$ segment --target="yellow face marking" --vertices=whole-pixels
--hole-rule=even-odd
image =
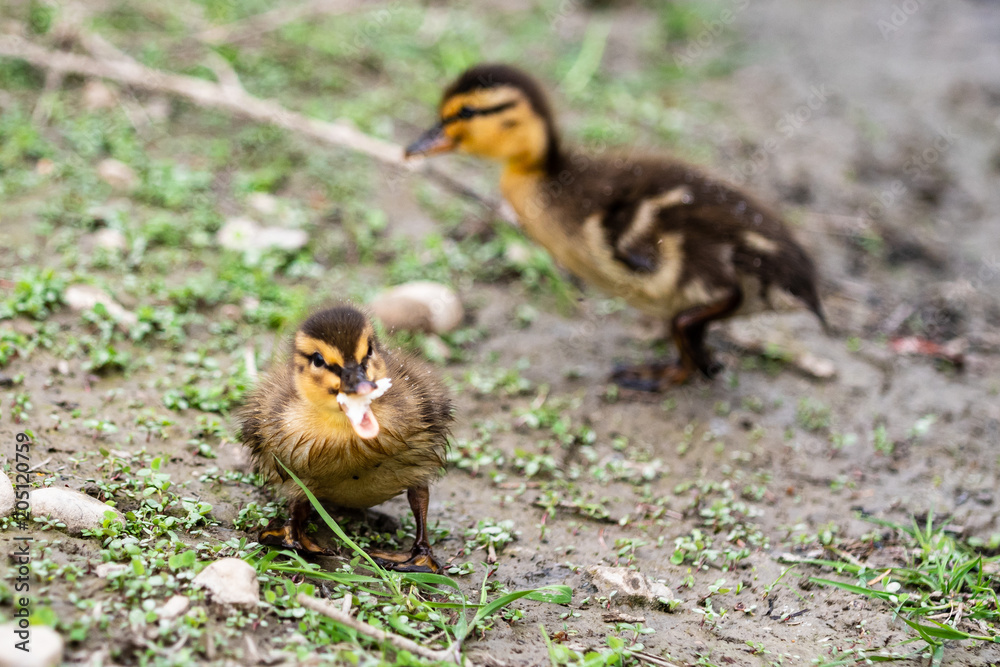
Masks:
[[[478,90],[455,95],[444,101],[441,108],[441,118],[445,123],[443,131],[455,144],[458,150],[503,162],[520,170],[536,167],[544,157],[548,144],[548,137],[544,121],[533,109],[521,91],[511,86],[502,86],[495,88]],[[473,111],[506,106],[510,106],[496,112],[462,118],[462,110],[466,108]]]
[[[310,337],[301,332],[297,332],[294,341],[295,368],[299,370],[295,375],[296,386],[300,394],[311,404],[331,410],[339,411],[336,397],[342,383],[339,376],[325,367],[318,367],[312,364],[308,357],[318,351],[323,357],[326,365],[337,365],[343,367],[344,359],[339,349],[322,341]]]
[[[368,353],[369,341],[373,339],[374,333],[372,328],[369,323],[365,328],[358,340],[354,354],[354,358],[359,364],[363,362]]]
[[[344,366],[344,358],[342,352],[337,348],[328,344],[323,341],[308,336],[302,332],[297,332],[295,338],[295,350],[308,356],[317,351],[324,357],[326,364]]]

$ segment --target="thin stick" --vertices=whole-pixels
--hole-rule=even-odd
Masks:
[[[105,79],[137,88],[184,97],[202,107],[218,109],[258,122],[267,123],[339,147],[361,153],[408,173],[420,172],[453,193],[476,202],[494,215],[509,222],[513,222],[512,216],[496,202],[474,191],[448,175],[426,166],[423,160],[406,160],[400,145],[364,134],[345,121],[322,121],[288,109],[274,101],[257,98],[247,92],[230,71],[226,71],[218,60],[212,63],[222,82],[218,83],[194,77],[169,73],[147,67],[122,52],[99,36],[91,33],[78,33],[79,41],[97,57],[47,49],[16,35],[0,35],[0,55],[24,60],[32,65],[60,75],[73,74]]]
[[[16,35],[2,35],[0,39],[0,56],[19,58],[35,66],[63,74],[69,73],[107,79],[139,88],[169,93],[187,98],[204,107],[219,109],[260,122],[269,123],[335,145],[368,155],[388,164],[410,171],[417,169],[417,164],[404,161],[401,148],[396,144],[366,135],[343,121],[325,122],[291,111],[272,101],[254,97],[240,87],[225,86],[194,77],[167,73],[147,67],[131,59],[117,58],[100,60],[77,54],[46,49]]]
[[[296,599],[302,606],[324,615],[343,625],[348,627],[377,641],[390,643],[396,648],[433,661],[446,661],[461,662],[452,650],[440,651],[429,649],[406,638],[395,634],[386,632],[343,612],[327,601],[300,593]]]

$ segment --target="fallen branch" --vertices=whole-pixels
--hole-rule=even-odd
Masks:
[[[496,202],[472,190],[450,176],[426,166],[422,160],[406,160],[400,145],[364,134],[345,121],[322,121],[288,109],[273,101],[254,97],[243,88],[232,69],[219,58],[209,61],[220,83],[189,76],[168,73],[142,65],[97,35],[82,32],[77,35],[80,43],[96,57],[47,49],[16,35],[0,35],[0,55],[20,59],[60,77],[67,73],[110,80],[128,86],[183,97],[202,107],[218,109],[258,122],[270,124],[332,145],[364,154],[392,167],[408,172],[420,172],[454,194],[474,201],[499,218],[516,224],[516,219]]]
[[[407,638],[391,633],[386,632],[369,624],[359,620],[337,608],[328,601],[300,593],[296,599],[302,606],[317,612],[330,618],[335,621],[377,641],[389,643],[399,650],[404,650],[423,658],[434,661],[462,663],[461,657],[456,646],[451,649],[439,651],[427,648]]]
[[[253,97],[241,87],[225,86],[195,77],[167,73],[147,67],[131,59],[118,58],[98,59],[72,53],[48,50],[16,35],[2,35],[0,39],[0,55],[21,59],[37,67],[62,74],[74,74],[107,79],[131,86],[168,93],[187,98],[204,107],[219,109],[260,122],[272,124],[338,146],[348,148],[375,158],[385,163],[411,171],[417,168],[411,163],[405,162],[401,148],[396,144],[368,136],[343,121],[325,122],[291,111],[272,101]]]

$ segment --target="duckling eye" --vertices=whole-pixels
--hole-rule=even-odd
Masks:
[[[471,108],[467,106],[462,106],[459,110],[456,115],[459,119],[466,120],[471,118],[475,115],[475,111]]]
[[[374,349],[373,340],[369,337],[367,351],[365,357],[366,360],[370,358],[372,356]]]
[[[323,368],[326,364],[324,357],[318,352],[315,352],[310,358],[312,365],[318,368]]]

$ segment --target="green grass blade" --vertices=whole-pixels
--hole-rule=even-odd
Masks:
[[[817,583],[822,585],[836,587],[849,592],[853,592],[864,596],[873,597],[887,601],[891,601],[892,594],[886,592],[878,591],[851,584],[815,577],[810,577],[809,581],[813,583]]]
[[[339,525],[329,514],[316,497],[286,465],[275,456],[276,461],[299,486],[326,524],[336,536],[351,548],[354,552],[363,557],[379,576],[394,592],[399,593],[398,585],[393,577],[384,569],[366,552],[362,549],[343,531]]]
[[[565,585],[552,585],[541,588],[519,591],[505,595],[492,602],[481,607],[477,612],[472,625],[489,616],[498,610],[522,598],[559,604],[569,604],[572,599],[572,589]]]

